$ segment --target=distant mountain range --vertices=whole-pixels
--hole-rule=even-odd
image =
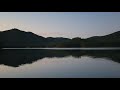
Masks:
[[[72,39],[60,37],[55,38],[51,37],[47,37],[47,38],[37,35],[31,32],[28,32],[22,31],[18,29],[14,28],[15,29],[11,29],[6,31],[0,32],[0,48],[25,48],[30,47],[28,48],[39,47],[70,47],[68,48],[75,47],[120,47],[120,31],[107,35],[103,36],[94,36],[89,38],[83,39],[82,39],[79,37],[72,38]]]

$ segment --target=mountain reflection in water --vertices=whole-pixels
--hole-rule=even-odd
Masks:
[[[75,58],[80,58],[82,56],[89,56],[93,58],[108,58],[108,59],[113,61],[116,62],[120,63],[120,50],[46,50],[40,49],[42,50],[38,49],[39,50],[35,49],[37,50],[29,49],[27,50],[23,49],[19,50],[15,49],[13,50],[0,50],[0,64],[3,64],[9,66],[15,67],[19,67],[21,65],[26,64],[30,64],[37,61],[38,60],[40,60],[47,57],[50,58],[56,57],[59,58],[69,56],[73,56]]]

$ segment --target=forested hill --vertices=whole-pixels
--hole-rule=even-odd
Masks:
[[[85,38],[84,43],[87,48],[88,46],[91,47],[120,47],[120,31],[116,31],[118,32],[114,32],[114,33],[102,36],[94,36],[86,39]]]
[[[1,32],[0,33],[0,48],[23,48],[30,47],[28,48],[33,47],[64,47],[68,48],[73,47],[120,47],[120,31],[116,32],[113,33],[108,35],[102,36],[94,36],[89,38],[83,39],[79,38],[81,37],[76,37],[71,39],[67,38],[59,37],[53,38],[55,37],[48,37],[46,38],[42,36],[37,35],[31,32],[26,32],[15,28],[13,29],[8,30]]]

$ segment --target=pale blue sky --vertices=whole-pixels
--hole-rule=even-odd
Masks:
[[[64,37],[71,38],[76,37],[87,38],[93,36],[99,36],[109,34],[120,30],[120,12],[0,12],[0,31],[2,31],[7,30],[13,28],[17,28],[26,31],[30,31],[39,35],[46,37]]]

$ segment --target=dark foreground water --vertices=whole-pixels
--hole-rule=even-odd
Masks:
[[[118,49],[4,49],[0,50],[0,78],[120,78],[120,50]]]

